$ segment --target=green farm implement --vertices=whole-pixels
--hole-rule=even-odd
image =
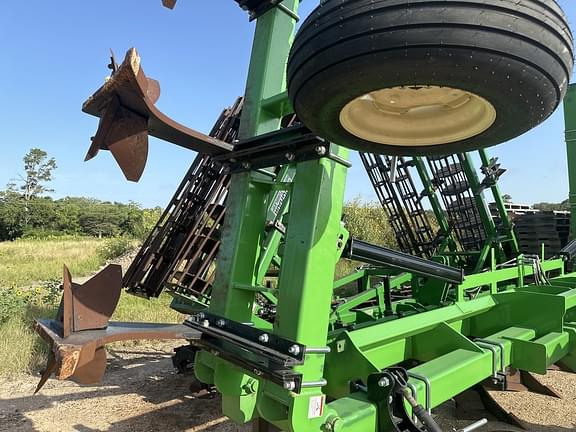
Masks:
[[[174,359],[181,369],[192,363],[197,379],[221,392],[223,413],[238,424],[253,422],[254,430],[374,432],[401,431],[441,431],[431,414],[434,408],[487,381],[504,389],[522,385],[517,378],[524,375],[526,387],[540,386],[530,373],[543,374],[554,364],[576,372],[576,274],[570,273],[576,245],[565,238],[557,250],[524,251],[497,183],[505,170],[484,148],[516,138],[547,119],[564,100],[572,214],[576,214],[576,87],[569,87],[573,64],[573,40],[564,15],[554,0],[326,0],[297,28],[299,0],[236,0],[257,24],[245,95],[223,112],[208,136],[175,121],[154,106],[161,92],[158,82],[145,76],[138,52],[131,48],[121,65],[112,60],[112,77],[85,102],[82,110],[101,119],[86,159],[105,149],[111,151],[128,180],[138,180],[145,169],[149,135],[199,152],[167,209],[122,279],[113,266],[83,285],[74,284],[66,272],[61,310],[56,320],[37,320],[36,329],[53,347],[40,387],[52,373],[84,383],[98,382],[106,368],[105,344],[119,339],[160,338],[187,340]],[[392,227],[399,248],[394,250],[351,236],[342,215],[349,151],[356,150]],[[166,289],[173,297],[172,307],[189,316],[181,325],[108,322],[123,287],[136,296],[156,297]],[[358,262],[357,270],[335,282],[336,265],[343,257]],[[479,429],[485,422],[480,419],[464,431]]]

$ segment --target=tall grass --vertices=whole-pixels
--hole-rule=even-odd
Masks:
[[[0,364],[0,376],[9,376],[21,373],[35,373],[42,367],[47,357],[48,347],[34,332],[32,325],[35,318],[50,318],[55,316],[59,301],[60,293],[58,287],[62,277],[62,264],[67,263],[74,279],[92,274],[108,259],[113,258],[123,241],[76,238],[46,240],[20,240],[12,242],[0,243],[0,350],[2,357]],[[149,301],[123,293],[112,320],[121,321],[162,322],[182,322],[183,316],[169,308],[170,298],[167,294]]]
[[[163,294],[157,299],[146,299],[124,293],[111,319],[117,321],[140,322],[153,322],[180,323],[184,320],[184,316],[170,308],[171,297],[167,294]]]
[[[34,319],[40,317],[51,318],[55,316],[57,308],[54,304],[41,307],[27,307],[20,313],[13,315],[6,321],[0,324],[0,349],[4,358],[0,364],[0,376],[11,376],[23,373],[35,373],[42,369],[45,365],[47,360],[49,347],[33,330],[32,323]]]
[[[85,276],[95,271],[103,264],[104,260],[97,252],[104,241],[96,238],[67,238],[47,240],[26,239],[0,243],[0,287],[17,287],[28,286],[36,282],[57,279],[61,279],[62,275],[63,264],[65,263],[75,277]]]

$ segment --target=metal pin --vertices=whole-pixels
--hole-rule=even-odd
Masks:
[[[308,354],[327,354],[331,352],[331,351],[330,347],[309,347],[305,348],[305,353]]]
[[[301,388],[306,388],[323,387],[327,385],[327,381],[324,379],[323,379],[316,381],[304,382],[301,384]]]

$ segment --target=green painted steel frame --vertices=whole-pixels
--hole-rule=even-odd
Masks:
[[[410,369],[418,400],[431,408],[497,372],[497,365],[508,365],[543,374],[548,364],[562,359],[569,367],[576,367],[574,348],[576,341],[576,275],[563,275],[564,263],[560,260],[543,262],[543,271],[560,273],[548,287],[524,284],[533,271],[533,266],[523,264],[498,270],[491,254],[491,271],[468,276],[463,284],[451,288],[455,299],[451,305],[401,317],[389,316],[329,331],[334,271],[346,235],[340,223],[346,174],[346,167],[327,159],[298,163],[292,185],[277,293],[277,316],[272,332],[310,347],[331,346],[331,354],[307,354],[303,365],[297,367],[305,382],[318,382],[325,377],[329,383],[305,388],[298,395],[259,377],[254,371],[244,370],[206,351],[201,351],[196,358],[195,372],[201,381],[215,384],[222,395],[223,412],[236,422],[243,423],[259,417],[285,431],[320,431],[329,428],[353,432],[378,431],[378,408],[361,392],[350,393],[349,380],[367,379],[369,374],[390,366],[412,362]],[[209,311],[240,322],[252,321],[256,293],[265,289],[258,284],[265,270],[262,256],[277,245],[267,245],[264,234],[272,188],[269,181],[256,172],[234,174],[230,192],[217,273]],[[286,103],[284,69],[295,27],[294,19],[276,8],[258,19],[241,126],[241,138],[279,129],[281,117],[291,110]],[[362,292],[352,302],[360,306],[363,300],[382,297],[376,287],[373,292]],[[310,411],[313,403],[327,396],[334,398],[322,412]],[[488,287],[472,300],[464,300],[468,289]],[[297,12],[299,0],[285,0],[283,5]],[[484,348],[478,339],[498,347],[494,350]],[[338,154],[345,159],[347,151],[340,147]],[[355,308],[342,307],[340,311],[346,314]],[[368,291],[373,289],[368,281],[364,283]],[[400,275],[397,283],[408,278]]]
[[[571,232],[576,234],[576,84],[570,84],[567,94],[564,100],[565,128],[565,134],[567,153],[567,158],[569,181],[569,199],[571,214]]]
[[[346,175],[346,167],[329,159],[299,163],[291,189],[290,206],[278,285],[277,319],[273,331],[279,335],[310,347],[326,347],[335,265],[341,254],[345,236],[340,225]],[[228,209],[218,261],[218,266],[209,311],[243,323],[251,320],[257,288],[256,280],[263,275],[265,265],[259,267],[266,216],[266,201],[270,195],[268,184],[255,173],[234,174],[228,200]],[[259,416],[285,430],[320,430],[325,421],[325,414],[309,415],[311,402],[324,396],[320,386],[305,389],[298,395],[258,378],[252,371],[243,371],[203,350],[198,355],[196,361],[196,374],[202,381],[214,383],[222,394],[224,414],[241,424]],[[274,9],[259,18],[257,23],[241,124],[240,137],[245,138],[278,129],[286,110],[273,101],[282,100],[285,84],[284,70],[296,22],[279,9]],[[306,355],[306,362],[296,370],[302,374],[304,382],[314,382],[323,379],[324,354]],[[283,4],[295,12],[298,8],[298,0],[285,0]],[[348,151],[340,147],[336,153],[345,160]]]

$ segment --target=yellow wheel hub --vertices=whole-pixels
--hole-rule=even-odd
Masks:
[[[340,112],[340,122],[348,132],[362,139],[380,144],[412,146],[430,146],[452,143],[476,136],[488,129],[496,121],[496,111],[493,105],[485,99],[472,93],[454,88],[433,86],[410,86],[408,87],[397,87],[370,92],[349,102]]]

